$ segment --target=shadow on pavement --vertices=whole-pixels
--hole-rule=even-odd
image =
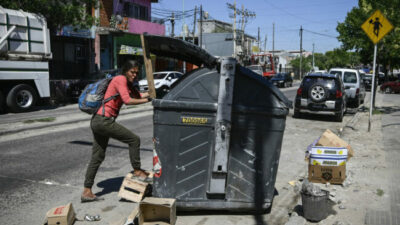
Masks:
[[[95,195],[100,196],[108,194],[113,192],[117,192],[119,191],[124,178],[125,177],[115,177],[117,178],[113,178],[101,181],[102,182],[97,183],[97,187],[102,188],[103,188],[103,190],[97,193],[95,193]]]
[[[85,141],[75,140],[77,141],[71,141],[67,143],[74,144],[89,146],[92,146],[93,144],[93,142]],[[110,147],[122,149],[128,149],[127,145],[126,147],[125,147],[117,145],[110,144],[109,143],[107,147]],[[147,151],[152,152],[153,150],[154,149],[144,148],[140,148],[141,151]]]

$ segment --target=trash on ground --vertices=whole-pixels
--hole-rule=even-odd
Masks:
[[[93,215],[95,216],[87,214],[86,214],[84,218],[85,221],[100,221],[101,219],[100,215]]]
[[[176,222],[176,208],[175,199],[167,198],[162,198],[146,197],[140,202],[139,207],[139,225],[152,225],[156,224],[165,225],[174,225]]]
[[[343,184],[346,178],[346,163],[354,154],[352,147],[346,142],[340,138],[338,136],[328,129],[317,139],[313,142],[311,146],[308,146],[308,150],[306,156],[309,164],[308,173],[308,180],[312,182],[318,183],[322,183]]]
[[[318,186],[305,180],[303,183],[301,193],[302,203],[304,218],[308,220],[317,222],[322,220],[326,218],[328,214],[328,203],[329,191],[323,190]]]
[[[72,202],[68,204],[63,206],[59,206],[51,209],[46,213],[47,224],[50,225],[72,225],[75,220],[75,213],[72,206]]]

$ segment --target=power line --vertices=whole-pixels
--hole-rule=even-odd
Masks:
[[[335,36],[333,36],[325,34],[320,33],[306,29],[303,29],[304,31],[314,34],[318,35],[332,38],[337,39],[337,37]]]

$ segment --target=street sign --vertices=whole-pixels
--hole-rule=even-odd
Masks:
[[[361,27],[372,41],[375,44],[381,40],[385,35],[393,29],[393,25],[387,20],[381,12],[380,10],[376,10],[362,25]]]

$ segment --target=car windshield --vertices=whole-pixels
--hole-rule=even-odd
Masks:
[[[333,74],[341,76],[342,75],[341,71],[330,71],[330,74]]]
[[[282,74],[279,74],[275,75],[275,78],[283,78],[283,75]]]
[[[320,77],[306,77],[303,79],[302,86],[307,87],[309,87],[316,83],[320,83],[321,84],[325,87],[329,89],[336,87],[335,86],[335,80],[334,78]]]
[[[352,72],[344,72],[344,76],[343,81],[345,83],[357,83],[357,77],[356,73]]]
[[[261,70],[261,67],[259,66],[248,66],[247,68],[251,70]]]
[[[154,79],[162,79],[168,74],[166,73],[154,73],[153,76],[154,74]]]

